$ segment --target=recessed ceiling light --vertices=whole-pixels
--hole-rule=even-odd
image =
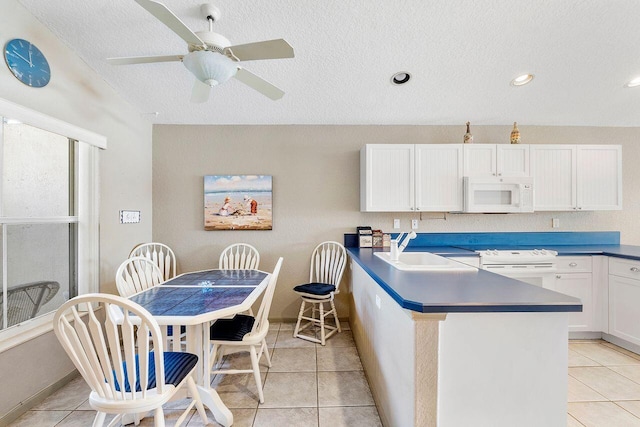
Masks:
[[[401,85],[407,83],[411,78],[411,74],[405,71],[401,71],[403,72],[398,72],[393,75],[391,79],[391,82],[396,85]]]
[[[530,74],[525,74],[517,77],[512,80],[511,83],[512,86],[521,86],[531,82],[534,77],[534,75]]]
[[[637,77],[625,84],[625,87],[631,88],[635,87],[640,86],[640,77]]]

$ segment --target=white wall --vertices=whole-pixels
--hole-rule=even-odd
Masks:
[[[411,218],[421,219],[418,213],[363,213],[359,211],[359,149],[367,143],[437,143],[462,142],[465,126],[205,126],[155,125],[154,129],[153,172],[154,240],[165,242],[175,250],[181,271],[215,267],[221,250],[228,244],[242,241],[253,244],[261,251],[261,268],[271,270],[278,256],[285,258],[271,313],[273,319],[294,319],[297,315],[299,300],[292,290],[294,285],[308,280],[309,253],[317,243],[329,239],[341,241],[344,232],[354,232],[357,225],[368,225],[392,232],[393,218],[401,218],[403,231],[409,231]],[[423,213],[418,232],[499,231],[621,231],[623,243],[640,244],[640,228],[636,225],[640,206],[640,170],[635,163],[640,156],[640,128],[538,127],[519,125],[523,143],[594,144],[619,144],[623,145],[624,211],[515,214],[457,214]],[[203,231],[203,176],[217,174],[273,174],[273,205],[274,225],[272,231]],[[511,126],[474,126],[474,143],[509,143]],[[340,295],[338,308],[342,318],[349,314],[346,295]],[[553,217],[560,219],[560,229],[550,229]]]
[[[100,153],[100,254],[101,258],[100,275],[101,291],[115,293],[114,275],[117,267],[135,244],[150,240],[152,223],[151,124],[144,120],[137,111],[120,97],[82,61],[14,0],[3,0],[3,11],[0,15],[0,41],[3,47],[9,39],[22,38],[33,42],[49,59],[52,75],[51,82],[44,88],[31,88],[19,82],[4,65],[0,63],[0,97],[107,137],[108,149]],[[57,345],[52,333],[0,354],[0,378],[4,379],[0,392],[0,417],[33,395],[62,378],[72,370],[67,357]],[[142,223],[119,225],[119,213],[121,209],[142,210]],[[36,375],[28,374],[44,363],[40,358],[46,352],[46,369]],[[17,372],[25,375],[13,375]]]

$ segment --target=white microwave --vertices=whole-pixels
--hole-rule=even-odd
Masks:
[[[514,213],[533,212],[533,179],[530,177],[463,177],[464,193],[464,212],[477,213]]]

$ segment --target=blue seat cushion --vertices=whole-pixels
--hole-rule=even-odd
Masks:
[[[311,283],[295,286],[293,291],[302,293],[315,295],[322,296],[328,295],[336,289],[335,285],[328,284],[324,283],[317,283],[313,282],[315,283]]]
[[[242,341],[243,337],[252,330],[255,320],[253,316],[237,314],[231,319],[218,319],[210,328],[210,340],[229,341]]]
[[[182,382],[185,378],[194,368],[198,361],[198,356],[190,353],[176,352],[164,352],[165,384],[171,384],[176,386]],[[150,352],[149,357],[148,390],[156,387],[156,377],[154,352]],[[142,391],[139,379],[140,377],[138,359],[138,355],[136,355],[136,391]],[[126,362],[122,362],[125,374],[125,391],[130,393],[131,389],[126,368]],[[120,392],[120,386],[116,379],[115,389]]]

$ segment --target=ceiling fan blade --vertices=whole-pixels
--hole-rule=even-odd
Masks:
[[[210,86],[204,83],[197,79],[194,79],[194,84],[190,101],[193,103],[203,103],[208,101],[211,89]]]
[[[232,46],[230,46],[224,49],[224,53],[232,59],[237,61],[256,60],[271,59],[294,58],[294,51],[291,45],[283,39],[274,39],[276,40],[271,40]]]
[[[198,45],[204,45],[205,43],[171,11],[163,4],[152,0],[134,0],[139,4],[189,44]]]
[[[183,55],[168,55],[166,56],[151,56],[133,57],[129,57],[107,58],[107,62],[113,65],[119,65],[140,64],[161,62],[165,62],[182,61]]]
[[[285,92],[263,79],[241,67],[238,67],[238,71],[235,75],[235,78],[264,95],[273,100],[277,100],[283,97]]]

